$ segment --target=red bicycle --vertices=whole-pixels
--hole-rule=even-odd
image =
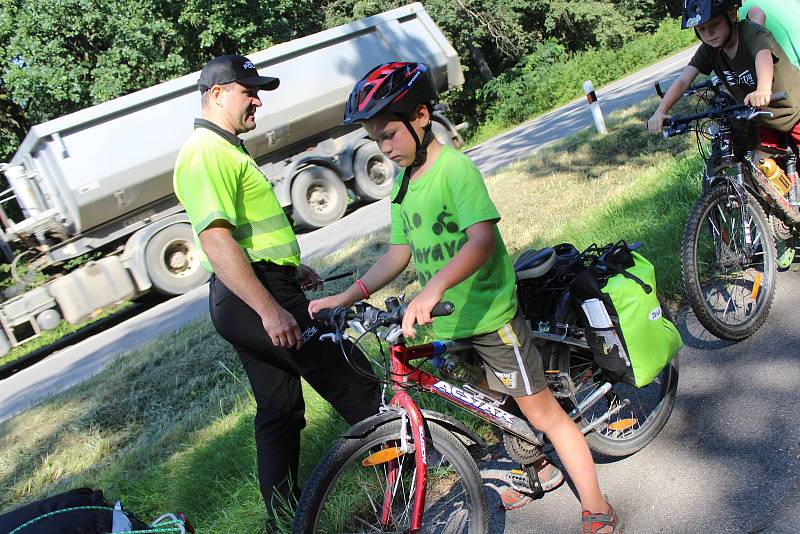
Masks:
[[[503,433],[504,444],[510,457],[522,465],[532,493],[542,493],[533,463],[541,457],[545,437],[522,418],[504,409],[505,396],[499,399],[468,383],[457,385],[426,372],[419,365],[444,354],[465,354],[473,349],[469,343],[447,340],[406,347],[400,327],[405,307],[400,298],[386,299],[386,312],[361,302],[354,307],[319,311],[317,319],[333,327],[334,332],[324,335],[341,345],[344,357],[350,361],[349,347],[357,346],[369,334],[376,334],[381,359],[373,359],[385,388],[395,392],[377,415],[354,425],[333,445],[310,476],[298,504],[293,530],[297,534],[392,532],[488,533],[487,500],[480,473],[468,448],[485,446],[482,439],[460,422],[444,414],[419,408],[411,391],[431,395],[455,405],[498,427]],[[571,275],[556,267],[558,256],[553,249],[525,256],[517,278],[523,276],[528,298],[532,293],[531,284],[537,284],[541,311],[547,310],[548,318],[528,309],[527,320],[538,327],[532,332],[544,360],[549,388],[586,435],[592,449],[614,457],[632,454],[650,442],[664,425],[672,409],[677,382],[677,357],[650,386],[639,389],[613,381],[594,365],[581,323],[568,304]],[[432,317],[452,313],[453,305],[441,302],[433,310]],[[345,343],[348,324],[358,336],[352,344]],[[388,358],[381,342],[391,345]]]

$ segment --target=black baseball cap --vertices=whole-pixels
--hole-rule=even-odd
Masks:
[[[236,82],[246,86],[257,87],[263,90],[275,90],[281,81],[274,77],[260,76],[253,62],[241,55],[223,55],[210,60],[202,70],[198,82],[198,88],[202,94],[213,86]]]

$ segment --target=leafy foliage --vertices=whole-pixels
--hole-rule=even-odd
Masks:
[[[3,113],[0,125],[0,160],[7,160],[30,126],[199,69],[210,58],[223,53],[247,53],[406,4],[406,0],[279,0],[271,2],[256,0],[185,0],[0,0],[0,109]],[[568,55],[581,50],[617,49],[639,32],[652,32],[666,15],[666,3],[651,0],[425,0],[425,7],[459,52],[467,81],[463,88],[446,97],[458,120],[486,110],[484,95],[493,91],[479,74],[482,66],[503,81],[535,64],[563,63]]]

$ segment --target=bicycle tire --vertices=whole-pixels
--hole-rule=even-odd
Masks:
[[[752,193],[746,192],[747,211],[751,219],[754,233],[751,237],[754,253],[748,253],[745,246],[739,251],[738,239],[744,226],[741,208],[737,195],[730,191],[726,182],[710,188],[695,204],[687,221],[683,238],[681,258],[684,290],[693,311],[699,322],[711,333],[719,338],[732,341],[745,339],[757,331],[767,318],[774,296],[776,284],[776,247],[767,216]],[[728,313],[732,303],[734,308],[733,314]],[[739,318],[740,310],[745,316]]]
[[[661,372],[652,383],[644,388],[638,388],[625,384],[612,382],[611,393],[618,399],[628,399],[631,403],[600,428],[586,434],[587,443],[592,450],[610,457],[624,457],[634,454],[653,441],[663,428],[668,420],[674,405],[678,379],[678,357],[676,356]],[[584,359],[574,353],[569,355],[568,364],[562,363],[562,369],[568,368],[573,381],[587,369],[595,364],[589,355]],[[590,415],[576,422],[581,427],[595,419],[591,414],[601,415],[608,411],[614,401],[609,400],[608,396],[598,401],[590,411]],[[594,381],[589,385],[576,385],[578,401],[609,380],[602,379]],[[632,424],[625,421],[632,419],[636,421],[633,426],[619,430],[614,429],[613,424]]]
[[[380,530],[376,503],[382,503],[385,487],[361,500],[361,490],[342,492],[341,485],[353,483],[347,476],[359,477],[358,483],[363,486],[369,477],[360,477],[370,469],[361,467],[360,461],[381,446],[396,446],[400,439],[401,421],[395,420],[378,427],[362,438],[340,438],[326,454],[310,476],[298,504],[292,532],[296,534],[317,534],[351,532],[405,532],[409,529],[411,503],[399,502],[397,522],[391,525],[392,530]],[[488,534],[488,508],[482,480],[476,463],[459,439],[450,432],[432,421],[427,421],[433,445],[439,456],[428,450],[429,473],[425,513],[423,520],[423,531],[440,533],[463,532],[474,534]],[[402,456],[400,470],[404,475],[396,486],[405,486],[402,480],[413,477],[415,451]],[[463,494],[454,493],[453,474],[459,477],[463,487]],[[382,472],[373,466],[377,487],[381,484]],[[356,475],[349,475],[348,467],[355,467]],[[430,501],[448,496],[447,502]],[[366,505],[367,509],[358,512],[359,505]],[[436,462],[438,467],[431,467]]]
[[[611,418],[607,424],[586,434],[587,443],[592,450],[610,457],[624,457],[634,454],[650,443],[664,427],[673,409],[678,383],[678,355],[674,358],[648,386],[640,388],[608,380],[597,367],[590,352],[584,349],[571,349],[568,344],[549,343],[541,350],[547,366],[549,361],[556,361],[560,371],[568,373],[575,388],[575,401],[579,402],[604,384],[610,382],[613,389],[602,398],[581,418],[576,422],[580,428],[601,417],[614,406],[613,402],[628,399],[631,403]],[[672,321],[671,313],[663,300],[659,297],[663,315]],[[576,323],[575,313],[571,312],[567,319],[567,323]],[[616,429],[622,422],[632,425],[628,428]]]

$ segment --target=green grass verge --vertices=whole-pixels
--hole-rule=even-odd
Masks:
[[[255,471],[255,447],[252,427],[253,403],[244,373],[230,346],[215,333],[208,319],[201,319],[116,361],[104,372],[0,425],[0,512],[48,494],[83,485],[102,488],[110,498],[117,498],[143,518],[151,519],[166,511],[184,510],[201,533],[263,533],[263,511]],[[487,178],[487,186],[502,216],[500,226],[511,254],[516,256],[526,249],[568,241],[580,246],[623,239],[645,241],[644,254],[656,264],[659,288],[676,295],[679,287],[678,245],[687,211],[699,192],[700,160],[693,153],[693,139],[666,140],[647,135],[644,124],[656,102],[652,100],[608,117],[609,135],[602,137],[587,130]],[[314,391],[304,385],[307,425],[302,438],[301,479],[305,479],[329,445],[344,428],[344,423]],[[386,247],[386,229],[315,263],[323,273],[353,268],[361,274]],[[419,288],[412,268],[374,297],[377,302],[389,294],[412,294]],[[492,433],[471,416],[459,416],[486,437]],[[423,399],[422,406],[450,410],[441,400]],[[341,289],[347,282],[331,285],[330,291]]]

